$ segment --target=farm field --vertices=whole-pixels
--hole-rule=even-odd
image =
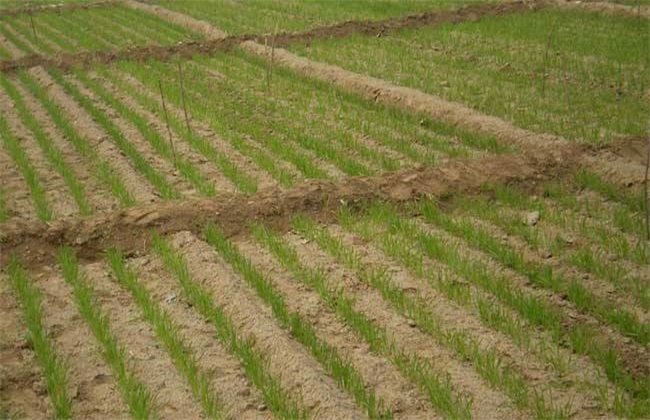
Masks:
[[[591,4],[506,1],[191,1],[122,1],[108,2],[26,2],[0,2],[0,50],[0,419],[43,418],[216,418],[577,419],[650,417],[650,262],[648,92],[650,88],[647,4],[630,2],[594,9]]]

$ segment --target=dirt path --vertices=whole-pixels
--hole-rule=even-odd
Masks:
[[[551,177],[557,179],[576,168],[576,156],[568,154],[563,161],[557,162],[550,156],[506,155],[486,157],[478,160],[458,159],[434,168],[422,168],[400,171],[375,177],[351,177],[338,183],[310,180],[284,192],[276,188],[260,191],[252,197],[230,196],[224,194],[218,200],[194,199],[181,202],[160,202],[74,221],[60,222],[49,226],[39,223],[5,223],[0,239],[7,251],[40,250],[28,260],[37,265],[51,262],[57,246],[62,243],[74,244],[81,259],[97,259],[108,245],[118,245],[127,250],[147,250],[147,244],[133,238],[147,238],[151,229],[155,228],[162,234],[188,230],[198,232],[208,220],[216,222],[231,236],[247,232],[249,223],[254,220],[262,220],[280,229],[286,229],[292,215],[298,212],[307,212],[322,221],[331,220],[341,206],[353,206],[371,199],[386,199],[397,203],[424,197],[439,197],[451,193],[476,192],[485,184],[517,183],[526,182],[535,184]],[[0,256],[1,261],[8,257]]]
[[[77,131],[85,140],[89,142],[99,157],[109,163],[123,181],[137,202],[146,203],[153,201],[156,197],[152,186],[142,177],[138,174],[127,159],[110,140],[108,136],[74,99],[67,95],[61,86],[56,83],[41,66],[30,70],[30,74],[38,80],[42,87],[46,89],[50,97],[64,110],[66,115],[70,116],[71,121]]]
[[[256,347],[267,357],[269,373],[278,378],[282,386],[290,395],[299,397],[307,407],[323,418],[335,418],[344,419],[361,417],[352,400],[338,388],[332,379],[324,373],[320,367],[298,343],[291,339],[288,333],[279,327],[273,317],[269,308],[233,273],[231,268],[219,260],[212,248],[188,232],[180,232],[172,238],[173,245],[187,260],[189,272],[194,280],[212,292],[213,299],[230,317],[242,336],[251,336],[255,338]]]
[[[9,279],[4,275],[0,275],[0,329],[0,406],[7,410],[10,418],[49,418],[54,414],[41,375],[41,370],[26,340],[27,332],[23,319],[22,311],[15,297],[10,290]]]

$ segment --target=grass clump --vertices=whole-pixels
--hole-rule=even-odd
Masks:
[[[118,200],[123,207],[129,207],[135,204],[135,200],[121,179],[114,171],[110,164],[106,161],[100,158],[96,152],[86,139],[82,138],[68,118],[64,114],[59,106],[52,100],[41,86],[27,72],[23,71],[18,74],[23,83],[45,108],[54,122],[64,135],[64,136],[73,146],[77,152],[93,165],[94,173],[95,177],[103,184],[109,188],[111,192]]]
[[[311,353],[340,386],[351,394],[359,406],[364,409],[370,418],[392,418],[392,413],[383,407],[383,402],[377,398],[372,390],[366,389],[363,379],[360,374],[349,361],[341,357],[335,348],[317,337],[316,332],[310,323],[298,314],[289,310],[282,294],[276,290],[271,280],[256,268],[214,224],[208,224],[204,231],[206,239],[233,268],[237,272],[242,276],[264,302],[270,306],[276,319],[283,328],[288,329],[290,333],[295,339],[308,348]]]
[[[94,119],[109,135],[118,148],[132,161],[135,169],[143,175],[154,187],[164,199],[171,199],[180,198],[180,193],[171,185],[170,185],[163,175],[156,171],[125,136],[109,116],[96,106],[90,98],[82,94],[77,86],[65,79],[62,73],[55,69],[48,69],[49,73],[53,79],[63,87],[65,91],[75,99]]]
[[[239,336],[232,321],[224,311],[214,303],[209,292],[195,282],[191,277],[184,257],[174,250],[171,244],[156,234],[153,238],[153,248],[164,264],[177,278],[186,297],[196,310],[214,326],[219,339],[233,355],[239,358],[247,376],[254,386],[259,389],[265,402],[273,413],[280,417],[296,419],[308,417],[308,413],[283,390],[278,380],[268,372],[267,363],[259,352],[251,339],[246,339]]]
[[[92,288],[80,272],[78,261],[71,247],[62,247],[59,252],[58,262],[65,280],[72,289],[75,302],[82,317],[86,322],[100,346],[102,356],[111,369],[117,381],[118,387],[133,417],[140,419],[153,418],[157,417],[154,398],[150,392],[128,367],[124,350],[111,330],[109,319],[102,311]]]
[[[316,291],[324,302],[360,336],[363,340],[367,342],[373,352],[388,357],[395,366],[408,378],[418,385],[421,390],[425,393],[435,408],[442,414],[451,418],[469,418],[471,414],[471,401],[459,396],[454,395],[449,378],[443,378],[435,372],[427,361],[400,350],[394,342],[389,338],[385,329],[377,325],[362,313],[354,309],[354,302],[346,296],[343,290],[333,290],[328,287],[324,272],[321,268],[313,269],[303,266],[295,250],[279,236],[261,225],[254,225],[253,230],[254,237],[271,252],[284,267],[292,273],[295,278]]]
[[[138,281],[137,274],[134,270],[128,267],[122,253],[116,249],[109,249],[107,256],[108,261],[117,282],[129,291],[142,311],[145,319],[151,324],[156,335],[166,348],[168,353],[179,371],[185,376],[196,399],[200,402],[204,412],[209,418],[222,418],[222,408],[210,384],[208,376],[199,368],[197,359],[191,347],[185,344],[183,338],[177,330],[178,328],[167,313],[154,301],[145,287]]]
[[[68,391],[68,376],[66,366],[57,354],[52,341],[49,337],[43,321],[43,314],[41,304],[41,295],[38,289],[33,285],[28,273],[20,264],[16,256],[12,256],[7,267],[7,272],[10,284],[21,305],[23,315],[28,332],[28,339],[44,375],[47,391],[53,406],[55,418],[67,419],[72,417],[72,403]]]

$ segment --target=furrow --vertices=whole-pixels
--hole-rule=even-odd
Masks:
[[[12,105],[12,101],[4,90],[0,90],[0,108],[10,123],[12,130],[20,140],[22,146],[29,159],[37,170],[41,182],[44,187],[47,200],[53,211],[55,218],[62,217],[68,217],[78,213],[78,208],[73,199],[61,175],[54,170],[49,163],[44,153],[35,140],[31,131],[26,128],[16,110]]]
[[[0,146],[0,183],[3,196],[5,217],[8,219],[12,217],[17,217],[28,220],[37,220],[37,215],[32,200],[30,192],[25,180],[4,148]]]
[[[255,267],[269,276],[273,284],[283,296],[289,310],[300,315],[313,326],[319,338],[330,345],[335,347],[341,356],[350,361],[362,376],[366,388],[375,390],[377,395],[396,418],[433,418],[438,416],[425,397],[420,394],[416,386],[405,379],[397,369],[384,358],[372,353],[369,346],[358,338],[345,323],[339,320],[336,316],[320,299],[317,293],[291,280],[291,274],[283,268],[269,253],[252,242],[237,242],[236,247],[248,258]]]
[[[156,194],[154,189],[131,165],[127,159],[108,137],[108,136],[93,118],[71,97],[51,77],[42,67],[31,69],[30,74],[39,81],[40,85],[45,89],[53,100],[64,110],[67,115],[73,116],[72,121],[75,128],[97,153],[100,158],[108,163],[125,184],[137,202],[144,203],[154,201]]]
[[[77,180],[83,183],[88,202],[94,209],[103,211],[116,209],[117,204],[114,198],[109,196],[91,177],[87,161],[75,151],[73,147],[65,140],[63,135],[48,115],[47,112],[34,96],[21,84],[16,85],[28,107],[44,130],[48,137],[57,149],[61,151],[66,163],[72,167],[75,173]]]
[[[9,418],[25,417],[30,418],[44,418],[53,416],[53,411],[45,389],[41,371],[38,367],[33,351],[27,339],[27,330],[21,315],[21,309],[15,297],[10,291],[9,280],[6,275],[0,274],[0,338],[0,406],[6,409]]]
[[[180,375],[169,356],[158,342],[154,332],[149,324],[143,319],[143,315],[128,291],[118,285],[112,276],[108,267],[102,263],[92,263],[81,268],[90,287],[94,289],[98,304],[107,315],[114,334],[118,342],[122,343],[128,356],[128,364],[134,373],[155,396],[156,411],[163,417],[172,418],[180,416],[186,416],[190,418],[201,418],[201,411],[199,405],[194,399],[186,382]]]
[[[47,268],[33,278],[43,294],[43,308],[46,324],[51,332],[51,337],[64,359],[68,368],[71,391],[73,413],[82,418],[98,419],[108,415],[116,418],[128,416],[128,408],[122,399],[113,374],[100,355],[101,351],[87,324],[79,315],[72,292],[58,271],[53,268]]]
[[[327,377],[320,367],[299,344],[292,340],[287,332],[282,330],[273,319],[269,308],[264,305],[257,296],[240,281],[230,268],[217,257],[211,247],[188,233],[178,233],[172,240],[173,244],[186,259],[193,278],[213,293],[213,299],[231,316],[234,323],[244,336],[254,336],[256,345],[263,353],[269,362],[268,368],[270,373],[279,379],[284,389],[292,395],[299,395],[309,409],[325,418],[356,418],[360,416],[351,398],[342,393],[331,378]]]
[[[224,402],[227,418],[270,418],[269,414],[259,410],[264,404],[258,389],[254,388],[246,376],[239,362],[214,336],[214,328],[199,317],[192,308],[191,303],[185,298],[178,282],[159,260],[153,256],[143,256],[130,259],[129,264],[138,271],[140,281],[154,299],[170,316],[178,328],[179,333],[196,354],[199,368],[207,374],[217,397]]]

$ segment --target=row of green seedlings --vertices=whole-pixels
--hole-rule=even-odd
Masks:
[[[18,75],[18,79],[31,95],[38,100],[63,136],[92,169],[93,174],[100,183],[107,187],[123,206],[130,206],[136,203],[133,197],[109,163],[99,157],[86,138],[81,137],[74,127],[73,123],[36,80],[23,70]],[[45,132],[41,122],[39,122],[27,105],[17,87],[17,82],[0,75],[0,84],[12,100],[22,122],[29,130],[51,165],[62,178],[76,203],[81,215],[93,214],[94,209],[88,201],[84,185],[60,150]],[[35,205],[37,217],[44,221],[49,221],[54,217],[37,170],[30,161],[21,143],[11,131],[4,116],[0,121],[0,128],[5,139],[4,145],[26,182]]]
[[[450,350],[462,361],[470,362],[479,375],[491,386],[505,393],[517,408],[530,411],[538,418],[563,418],[568,416],[570,406],[554,407],[545,400],[544,393],[538,390],[531,390],[523,374],[509,364],[496,351],[484,347],[479,340],[466,331],[453,329],[445,326],[438,316],[429,309],[430,305],[422,297],[409,294],[395,284],[386,265],[366,263],[354,248],[332,233],[325,227],[321,227],[306,217],[298,216],[292,222],[293,228],[302,236],[313,241],[340,264],[353,272],[360,281],[378,291],[384,299],[404,317],[414,320],[418,329],[435,339],[438,344]]]
[[[617,258],[625,258],[642,266],[650,263],[650,248],[645,240],[638,238],[631,238],[636,243],[632,246],[627,237],[608,228],[582,223],[579,230],[592,240],[584,244],[572,245],[571,249],[567,249],[567,243],[561,235],[548,234],[540,229],[522,224],[516,212],[526,209],[537,209],[542,216],[544,222],[548,221],[552,228],[567,230],[569,223],[566,218],[573,216],[574,218],[583,217],[578,213],[571,212],[561,207],[557,210],[551,208],[541,201],[534,201],[519,192],[497,187],[495,197],[500,206],[493,206],[484,199],[474,199],[462,205],[472,213],[495,224],[508,233],[521,238],[535,250],[552,249],[554,255],[559,255],[564,262],[584,272],[591,274],[612,284],[616,290],[634,299],[645,310],[650,306],[650,293],[648,289],[648,281],[633,275],[628,275],[626,266],[617,261],[605,261],[608,250]],[[627,321],[619,328],[624,334],[632,336],[638,341],[647,343],[650,331],[641,329],[631,320],[632,324],[627,325]],[[553,188],[552,194],[557,194],[557,189]]]
[[[308,154],[286,149],[284,140],[296,140],[300,146],[331,162],[347,175],[366,174],[370,172],[366,169],[359,169],[359,162],[349,159],[339,148],[329,144],[338,139],[348,139],[343,144],[346,148],[350,148],[363,156],[376,159],[376,166],[385,166],[385,158],[378,155],[375,150],[368,149],[340,131],[332,134],[332,141],[321,141],[312,133],[318,133],[312,118],[307,119],[301,114],[296,114],[294,109],[306,108],[305,106],[285,107],[280,106],[274,101],[258,95],[246,94],[248,88],[223,81],[211,76],[205,65],[190,67],[188,93],[190,106],[200,103],[203,91],[210,90],[219,98],[203,105],[216,109],[208,114],[213,120],[215,115],[223,116],[226,124],[233,121],[238,123],[228,128],[233,129],[243,120],[248,121],[246,134],[256,140],[262,139],[262,145],[291,163],[306,177],[324,178],[329,175],[313,164]],[[225,66],[219,66],[219,70],[227,73],[229,81],[237,81],[250,76],[252,81],[263,70],[262,63],[251,64],[239,56],[245,53],[223,55],[218,61],[229,64]],[[174,73],[163,63],[149,63],[146,68],[138,67],[132,63],[121,63],[120,66],[132,75],[134,75],[152,90],[155,89],[155,81]],[[328,91],[324,84],[296,75],[286,69],[282,71],[286,74],[287,84],[292,92],[300,93],[302,101],[308,98],[307,89],[300,87],[307,81],[319,91]],[[364,103],[367,115],[378,121],[390,119],[396,121],[397,130],[403,130],[403,126],[395,116],[408,118],[396,111],[386,109],[379,115],[368,112],[372,105]],[[387,146],[409,143],[385,140]],[[216,129],[231,134],[220,124]],[[491,141],[487,141],[482,144],[486,147],[492,147]],[[272,130],[273,135],[268,137],[267,126]],[[384,134],[381,141],[391,137]],[[395,164],[388,164],[387,168],[394,168]],[[229,65],[236,59],[237,66]],[[423,155],[414,151],[410,155]],[[461,134],[460,138],[472,138]],[[251,67],[255,72],[245,70]],[[347,96],[345,102],[351,102]],[[304,135],[305,130],[311,135]],[[157,70],[159,74],[151,74]],[[285,115],[277,115],[280,111]]]
[[[135,44],[149,44],[153,42],[169,44],[188,39],[197,39],[198,35],[181,27],[159,19],[145,12],[120,7],[65,14],[44,13],[6,20],[8,28],[3,29],[10,42],[26,53],[41,51],[47,54],[52,54],[61,50],[72,53],[77,52],[81,49],[91,50],[123,48]]]
[[[0,75],[0,84],[12,101],[15,108],[23,124],[28,128],[36,142],[43,152],[50,164],[63,179],[78,207],[81,215],[90,215],[94,211],[87,200],[84,184],[80,182],[77,175],[72,168],[66,161],[61,151],[46,133],[34,114],[22,98],[22,94],[12,81],[5,75]]]
[[[289,112],[284,119],[288,121],[298,120],[316,136],[321,125],[314,122],[326,123],[332,138],[343,137],[342,146],[354,150],[366,159],[385,169],[395,169],[396,162],[384,161],[385,156],[375,156],[376,150],[364,150],[350,138],[350,131],[373,134],[372,139],[383,146],[422,164],[436,164],[436,152],[453,157],[467,157],[472,149],[494,153],[503,153],[511,150],[493,137],[463,130],[444,123],[431,121],[395,108],[369,101],[358,95],[341,89],[328,83],[305,75],[301,75],[285,67],[281,66],[274,69],[276,76],[273,80],[272,98],[276,103],[285,105]],[[215,57],[195,60],[208,68],[215,69],[237,84],[240,89],[254,92],[263,99],[269,98],[269,93],[263,89],[252,89],[262,76],[261,71],[268,65],[264,59],[247,53],[239,48]],[[281,107],[276,107],[277,111],[282,111]],[[319,118],[314,118],[314,112]],[[410,142],[402,141],[408,138]]]
[[[501,263],[526,276],[535,284],[548,289],[557,294],[563,295],[581,311],[593,316],[601,321],[609,324],[623,334],[643,345],[647,345],[650,339],[650,330],[632,313],[603,298],[596,296],[591,292],[576,278],[567,278],[559,272],[553,270],[552,264],[526,262],[519,253],[508,245],[504,245],[487,230],[476,226],[469,219],[450,217],[441,212],[433,213],[432,207],[426,209],[425,217],[451,233],[462,238],[471,245],[492,256]],[[509,233],[521,230],[520,226],[524,226],[518,218],[507,217],[494,206],[484,202],[480,206],[473,200],[469,200],[462,206],[474,214],[480,214],[482,218],[500,226],[509,226],[516,225],[516,228],[507,228]],[[527,226],[523,229],[531,229]]]
[[[308,413],[283,390],[278,381],[267,372],[267,361],[254,347],[253,341],[239,336],[233,323],[223,310],[213,303],[210,293],[192,280],[183,257],[165,240],[156,236],[154,240],[154,249],[169,270],[177,276],[185,296],[202,316],[215,327],[218,339],[235,355],[239,358],[251,382],[260,389],[265,402],[276,415],[283,418],[306,418]],[[128,266],[121,252],[116,249],[110,249],[106,258],[116,280],[122,287],[129,291],[177,368],[187,381],[193,394],[208,418],[223,418],[225,411],[225,405],[217,396],[206,371],[200,369],[195,352],[184,341],[170,315],[155,302],[143,284],[138,280],[136,272]],[[111,331],[108,317],[103,313],[90,283],[80,271],[79,263],[72,249],[65,247],[60,250],[59,263],[65,280],[72,289],[77,308],[93,333],[102,350],[103,357],[114,373],[123,398],[134,418],[158,418],[155,397],[128,367],[124,351]],[[56,353],[43,325],[40,294],[16,259],[9,264],[9,275],[20,301],[36,354],[45,376],[49,394],[56,411],[56,418],[70,418],[72,414],[71,400],[68,395],[67,368]]]
[[[364,239],[377,241],[377,234],[373,226],[387,229],[384,235],[379,235],[378,245],[390,256],[410,266],[413,272],[426,278],[422,261],[422,255],[445,264],[453,273],[471,281],[472,285],[492,295],[517,313],[532,325],[550,333],[553,344],[567,347],[576,353],[589,356],[595,363],[603,368],[608,378],[618,388],[613,408],[616,412],[631,415],[643,414],[647,391],[644,391],[643,380],[627,370],[615,347],[609,343],[593,328],[582,322],[565,322],[565,311],[543,299],[531,296],[507,278],[498,274],[481,261],[469,261],[465,259],[459,249],[446,243],[423,227],[400,216],[396,210],[387,205],[375,205],[361,221],[348,217],[342,220],[342,224],[361,234]],[[466,238],[478,237],[475,243],[487,243],[488,254],[501,261],[513,261],[512,250],[504,247],[488,235],[479,235],[480,231],[470,231],[471,225],[462,225],[460,229],[451,229],[456,225],[453,219],[438,217],[440,213],[432,203],[425,204],[421,211],[428,222],[439,223],[453,232],[467,230]],[[504,321],[505,313],[488,316],[479,310],[480,317],[493,327],[511,336],[523,347],[529,347],[528,334],[513,323]],[[466,306],[471,305],[471,288],[433,276],[431,283],[449,298]],[[518,273],[527,276],[535,285],[547,288],[548,270],[523,270],[531,266],[524,264]],[[414,254],[410,251],[414,245],[420,255]],[[630,405],[624,397],[626,392],[630,397]],[[468,239],[470,246],[475,246],[473,241]],[[560,371],[563,366],[553,365]]]
[[[339,95],[340,90],[325,83],[306,76],[301,76],[286,68],[280,67],[274,80],[274,90],[272,96],[262,88],[256,90],[251,88],[262,77],[266,66],[264,60],[250,55],[240,50],[235,50],[211,60],[199,60],[203,62],[197,69],[197,76],[213,70],[223,74],[234,86],[234,92],[240,92],[243,103],[250,103],[272,116],[267,123],[275,133],[285,132],[287,137],[298,139],[302,146],[329,161],[347,175],[365,175],[377,172],[377,167],[381,170],[396,170],[403,164],[376,147],[365,145],[358,140],[363,132],[353,135],[350,130],[340,126],[343,114],[336,115],[332,112],[342,101],[332,97],[332,91]],[[426,152],[419,151],[409,142],[400,141],[385,132],[372,140],[398,153],[406,147],[412,156],[417,155],[416,162],[420,163],[435,164],[433,151],[439,152],[466,149],[451,149],[452,142],[447,139],[446,148],[435,147],[445,142],[435,138],[422,147]],[[348,119],[353,115],[356,121],[360,121],[360,114],[378,123],[369,125],[380,127],[385,124],[378,117],[375,104],[357,97],[356,102],[363,105],[356,107],[354,114],[349,114]],[[348,93],[344,102],[354,103],[354,95]],[[307,134],[306,139],[300,140],[301,133]],[[314,113],[320,113],[319,118],[314,118]],[[318,102],[318,108],[313,107],[314,102]],[[328,144],[327,148],[322,147],[322,143]],[[328,120],[336,119],[325,125]],[[393,117],[391,123],[398,119]],[[462,135],[461,139],[470,137]],[[270,123],[277,122],[277,126]]]
[[[186,142],[196,151],[209,161],[213,163],[238,191],[248,194],[257,192],[257,181],[231,161],[229,157],[215,148],[211,142],[192,129],[188,118],[184,121],[173,113],[169,112],[167,120],[176,137]],[[161,100],[143,87],[131,83],[117,71],[112,71],[107,67],[100,67],[95,70],[102,76],[123,92],[136,100],[142,107],[153,111],[158,115],[164,115],[165,111],[162,106]],[[183,71],[180,62],[178,62],[178,85],[179,101],[184,104],[182,88],[184,81]],[[177,91],[168,89],[165,95],[167,101],[176,102],[176,98],[172,97]]]

